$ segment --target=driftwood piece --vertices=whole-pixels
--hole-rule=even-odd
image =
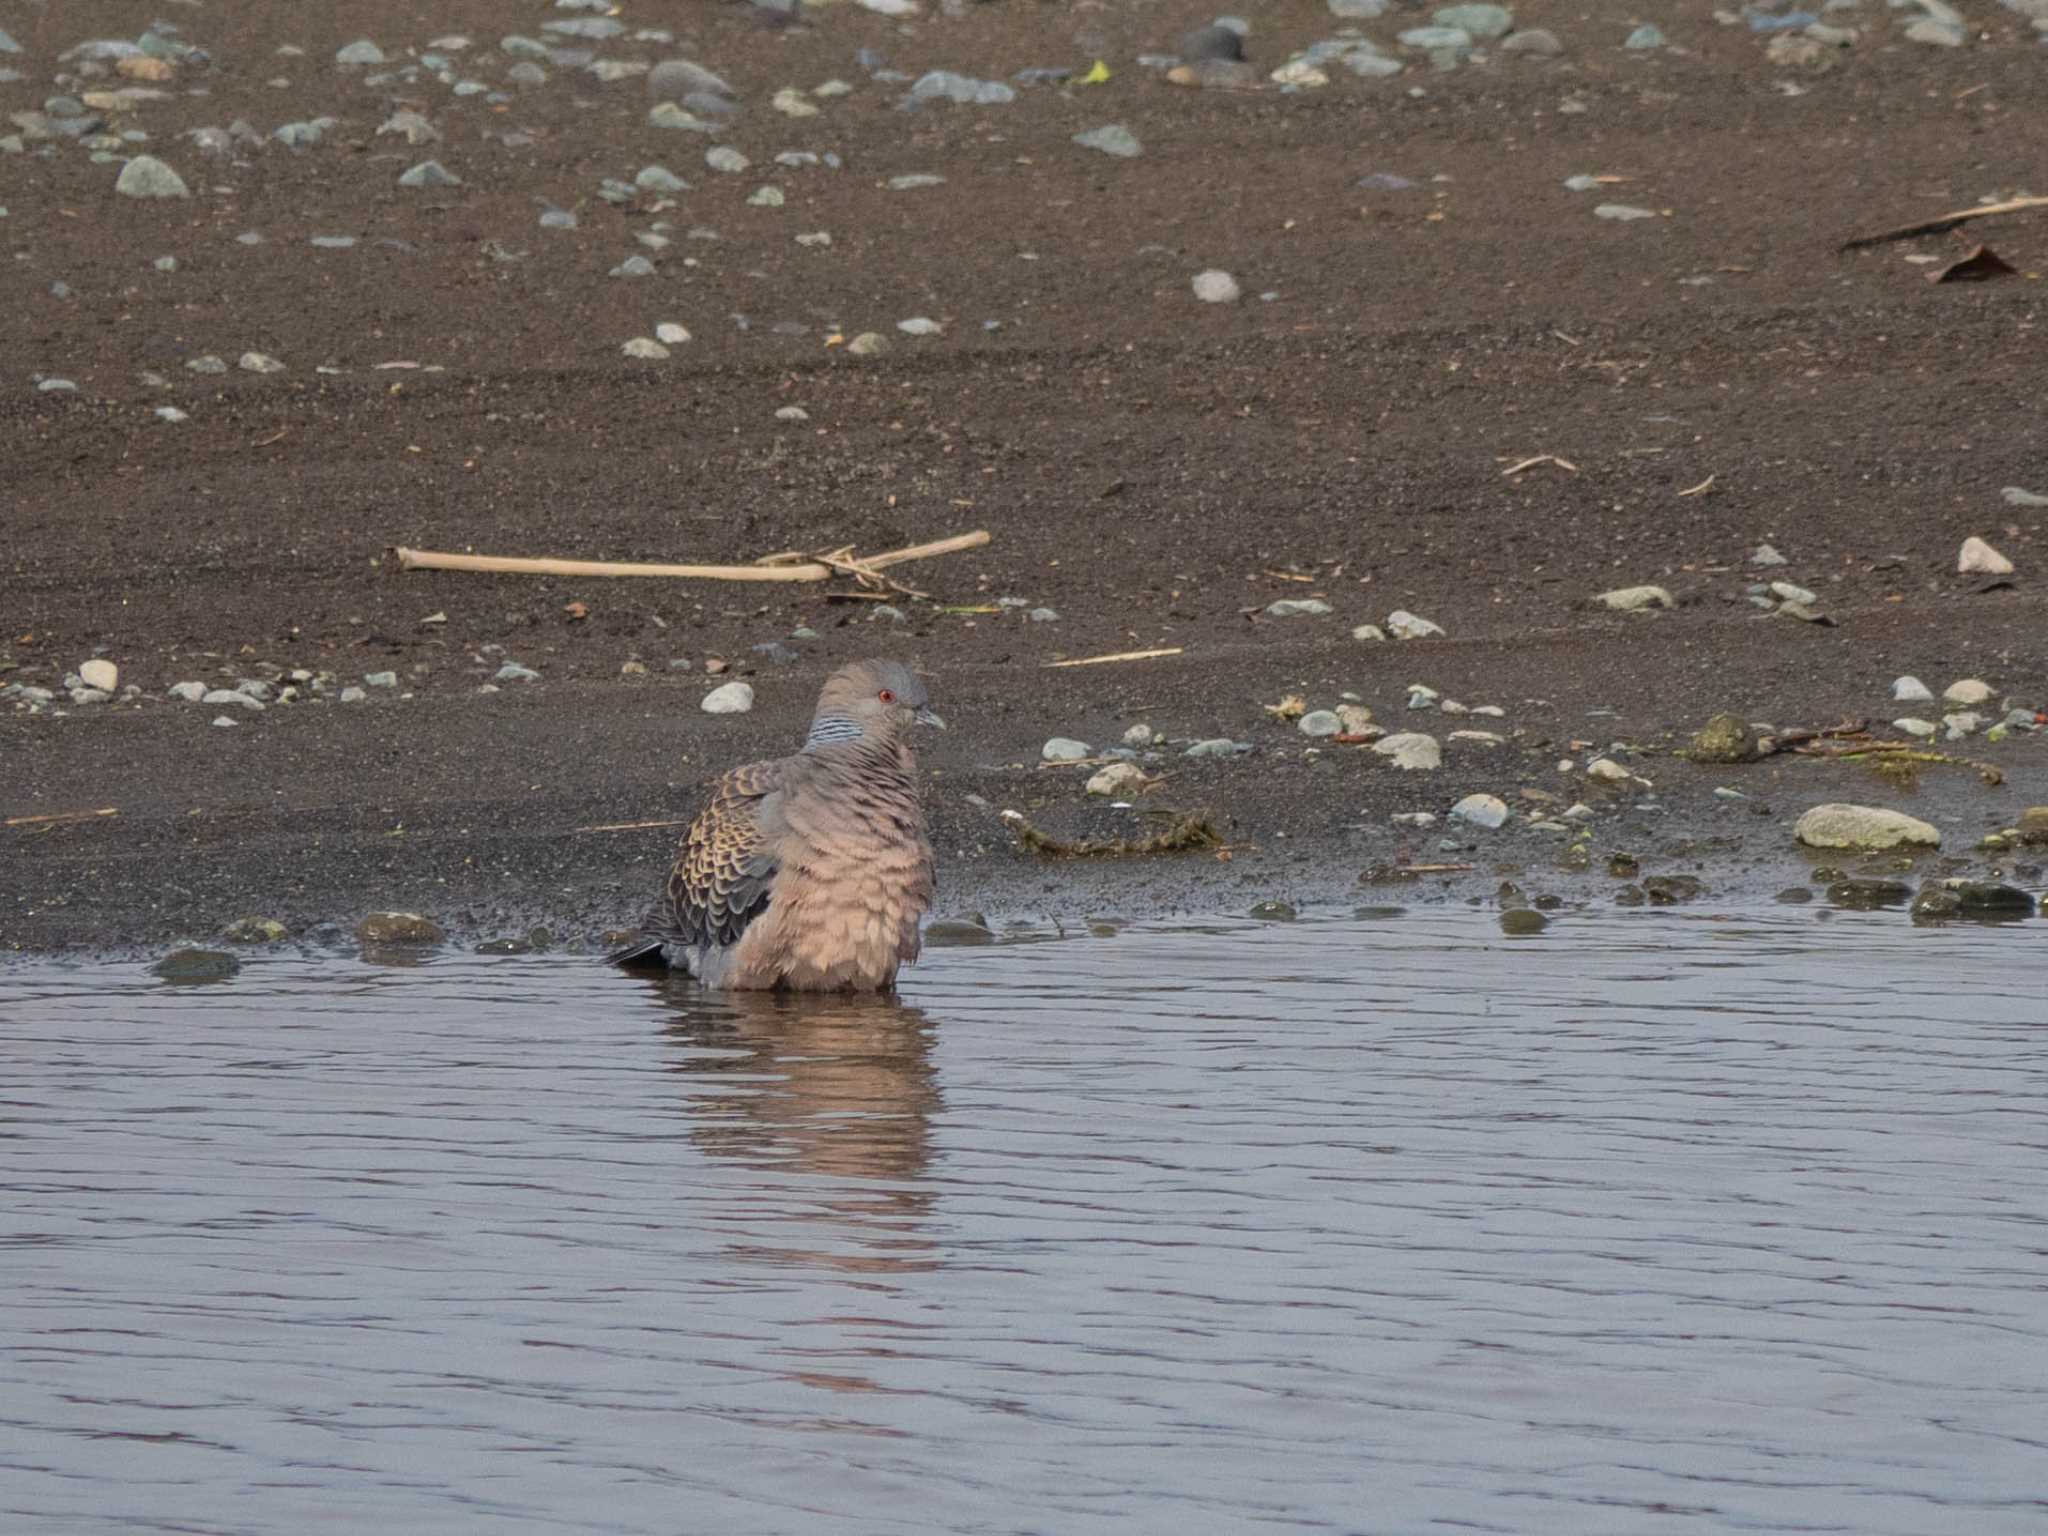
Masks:
[[[817,582],[842,572],[864,580],[883,580],[873,574],[891,566],[987,545],[991,537],[987,530],[975,531],[858,559],[848,549],[792,560],[786,555],[772,556],[766,561],[743,565],[711,565],[617,562],[534,557],[483,556],[399,548],[396,552],[401,569],[430,569],[488,573],[599,577],[655,577],[752,582]]]

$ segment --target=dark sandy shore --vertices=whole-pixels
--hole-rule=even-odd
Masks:
[[[1248,42],[1259,90],[1182,90],[1136,60],[1210,15],[1187,5],[989,4],[901,23],[843,4],[772,29],[742,5],[626,5],[624,20],[674,39],[586,44],[611,60],[697,59],[733,84],[741,109],[715,137],[650,125],[646,82],[545,62],[546,84],[511,85],[499,38],[588,12],[444,0],[427,11],[364,0],[318,18],[249,3],[175,15],[207,53],[124,114],[194,195],[149,203],[114,195],[118,164],[63,136],[1,155],[0,821],[0,898],[0,949],[126,949],[208,938],[245,915],[337,943],[373,908],[429,911],[465,943],[544,924],[566,942],[631,921],[660,878],[673,828],[701,778],[794,744],[823,673],[851,656],[896,654],[927,670],[952,729],[926,752],[945,912],[1040,920],[1493,897],[1503,879],[1571,905],[1616,900],[1615,852],[1738,900],[1810,881],[1790,827],[1821,800],[1890,805],[1936,823],[1945,846],[1907,871],[2041,876],[1975,844],[2048,796],[2048,737],[2021,729],[1935,744],[2003,774],[1929,763],[1912,785],[1848,760],[1699,766],[1669,754],[1719,710],[1786,729],[1943,712],[1890,701],[1895,676],[1991,684],[1980,725],[2048,705],[2043,510],[2004,492],[2048,493],[2043,314],[2048,212],[1842,253],[1845,237],[2048,186],[2048,52],[2018,12],[1977,0],[1967,47],[1920,46],[1874,2],[1823,72],[1772,65],[1761,36],[1688,4],[1659,51],[1623,51],[1629,8],[1602,2],[1553,18],[1560,58],[1502,56],[1284,93],[1265,74],[1337,26],[1321,3],[1267,7]],[[892,573],[929,596],[838,600],[853,583],[771,586],[400,572],[390,547],[727,563],[786,549],[883,549],[973,528],[990,544]],[[1229,851],[1070,863],[1017,852],[998,815],[1012,807],[1058,835],[1141,835],[1150,820],[1083,795],[1090,769],[1038,764],[1049,736],[1111,746],[1140,721],[1178,742],[1226,736],[1254,750],[1222,760],[1162,751],[1141,806],[1207,813]],[[90,36],[135,38],[156,11],[122,4],[13,20],[0,117],[127,82],[58,57]],[[898,110],[907,87],[862,67],[866,47],[911,78],[938,67],[982,77],[1107,60],[1106,85],[1021,85],[1014,103]],[[1335,707],[1348,691],[1386,728],[1446,739],[1442,769],[1404,773],[1365,747],[1314,741],[1264,706]],[[323,142],[205,155],[187,130],[326,117]],[[261,710],[176,701],[175,683],[288,685],[296,668],[320,680]],[[1476,792],[1510,805],[1501,830],[1394,824]],[[1984,240],[2016,271],[1993,282],[1930,284],[1927,271]],[[491,87],[464,97],[407,59],[448,33],[473,39],[449,74]],[[1809,589],[1825,624],[1764,611],[1750,589],[1776,579]],[[115,699],[74,704],[63,680],[94,656],[119,666]],[[660,164],[690,189],[606,202],[600,185]],[[2012,559],[2010,579],[1957,574],[1958,546],[1976,534]],[[1593,595],[1642,583],[1668,589],[1670,611],[1608,613]],[[1356,641],[1398,609],[1433,620],[1441,639]],[[757,689],[751,714],[706,716],[701,696],[733,677]],[[1145,148],[1119,160],[1071,142],[1111,122]],[[1198,303],[1190,279],[1209,268],[1237,278],[1239,303]],[[1174,657],[1066,670],[1048,661],[1158,646]],[[664,323],[691,333],[658,362],[621,353]],[[444,136],[420,147],[376,129],[408,108]],[[433,156],[462,184],[402,190],[399,173]],[[337,69],[336,48],[374,37],[390,68]],[[1499,718],[1408,708],[1413,683]],[[1360,875],[1407,862],[1471,868],[1389,884]],[[1584,765],[1605,754],[1649,783],[1588,784]],[[1426,14],[1399,8],[1363,29],[1386,46]],[[1565,834],[1531,825],[1583,801],[1593,815]],[[1279,599],[1317,599],[1327,615],[1268,617]],[[741,175],[705,165],[714,143],[749,157]],[[770,104],[788,86],[819,111],[792,118]],[[889,347],[861,358],[835,340],[868,331]],[[575,230],[539,228],[543,205],[577,212]],[[480,691],[511,660],[540,677]],[[1595,218],[1604,199],[1654,216]],[[607,275],[637,253],[653,276]]]

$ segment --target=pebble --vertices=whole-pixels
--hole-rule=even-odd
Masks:
[[[771,107],[789,117],[798,119],[818,116],[821,110],[800,91],[792,87],[785,87],[776,91],[771,99]]]
[[[1086,785],[1086,793],[1092,795],[1113,796],[1128,788],[1145,784],[1148,775],[1133,763],[1119,762],[1107,765],[1091,776]]]
[[[223,715],[214,718],[210,723],[215,727],[225,727],[232,728],[239,723],[230,717]]]
[[[1404,30],[1397,35],[1402,46],[1424,52],[1469,52],[1475,41],[1470,33],[1461,28],[1440,26],[1428,26]]]
[[[1624,49],[1635,51],[1647,51],[1665,47],[1668,40],[1660,28],[1653,24],[1645,23],[1634,29],[1628,36],[1623,45]]]
[[[1924,821],[1887,809],[1840,803],[1816,805],[1801,816],[1795,828],[1795,838],[1807,847],[1885,849],[1905,845],[1939,846],[1941,839],[1938,830]]]
[[[1789,563],[1786,557],[1767,543],[1758,545],[1750,557],[1750,564],[1760,567],[1779,567]]]
[[[946,100],[961,105],[995,105],[1015,102],[1017,94],[1014,88],[1001,82],[979,79],[943,70],[934,70],[920,77],[913,83],[908,99],[915,101]]]
[[[1354,640],[1366,642],[1383,642],[1387,640],[1387,635],[1378,625],[1367,623],[1356,626],[1351,632],[1351,636]]]
[[[1336,18],[1344,20],[1379,20],[1387,11],[1394,0],[1327,0],[1328,9]]]
[[[1631,780],[1634,776],[1627,768],[1611,759],[1602,757],[1588,763],[1585,770],[1588,776],[1610,782],[1623,782]]]
[[[2038,494],[2017,486],[2009,486],[2002,489],[2001,494],[2003,500],[2012,505],[2034,508],[2048,508],[2048,495]]]
[[[386,55],[372,40],[360,39],[344,46],[335,53],[334,61],[337,65],[347,67],[380,65],[386,62]]]
[[[655,266],[648,258],[636,254],[627,258],[617,266],[610,270],[609,275],[615,278],[637,278],[651,276],[656,272]]]
[[[1142,154],[1142,144],[1129,129],[1120,124],[1111,124],[1072,135],[1072,142],[1117,158],[1135,158]]]
[[[1409,710],[1435,708],[1441,698],[1440,692],[1423,684],[1409,684],[1406,706]]]
[[[262,711],[265,707],[262,701],[237,690],[210,689],[202,696],[200,703],[213,706],[235,705],[257,712]]]
[[[1933,702],[1934,696],[1930,689],[1917,677],[1910,675],[1903,675],[1894,680],[1891,690],[1891,699],[1901,702]]]
[[[164,162],[150,155],[138,155],[123,166],[115,184],[116,194],[139,199],[176,199],[190,197],[189,188],[177,172]]]
[[[1049,607],[1040,606],[1028,611],[1027,618],[1030,622],[1039,623],[1057,622],[1060,618],[1058,611]]]
[[[715,125],[699,117],[670,101],[661,101],[649,111],[648,120],[650,126],[661,128],[704,133],[716,132]]]
[[[637,359],[652,360],[665,360],[671,355],[668,347],[652,338],[642,336],[630,339],[622,345],[622,351],[625,356]]]
[[[1184,751],[1183,756],[1191,758],[1226,757],[1237,755],[1238,744],[1228,738],[1212,738],[1198,741],[1192,744]]]
[[[1947,740],[1958,740],[1975,733],[1982,725],[1982,717],[1973,711],[1962,711],[1944,715],[1943,723],[1947,728]]]
[[[1595,600],[1611,610],[1627,612],[1639,611],[1653,607],[1670,608],[1675,606],[1674,599],[1667,589],[1652,584],[1614,589],[1599,594]]]
[[[942,334],[943,327],[937,322],[927,317],[919,316],[908,318],[897,322],[896,328],[906,334],[917,336],[928,336]]]
[[[752,686],[742,681],[732,681],[721,686],[705,696],[700,706],[703,712],[714,714],[737,714],[749,712],[753,706],[754,694]]]
[[[251,916],[236,920],[223,928],[221,937],[230,942],[245,944],[281,943],[289,937],[289,931],[283,923],[275,919]]]
[[[1385,734],[1374,724],[1371,710],[1358,704],[1346,703],[1338,706],[1335,712],[1339,721],[1341,735]]]
[[[1343,731],[1343,723],[1337,714],[1330,710],[1316,710],[1304,714],[1297,723],[1299,729],[1303,734],[1313,737],[1326,737],[1336,735]]]
[[[1386,736],[1371,746],[1371,752],[1390,758],[1396,768],[1404,770],[1435,770],[1442,764],[1442,749],[1435,737],[1419,732],[1402,732]]]
[[[706,152],[705,162],[711,169],[727,174],[740,174],[749,169],[752,163],[750,159],[739,151],[728,146],[720,145]]]
[[[234,957],[223,952],[188,948],[175,951],[161,959],[152,969],[161,979],[173,984],[203,984],[228,980],[238,972],[241,964]]]
[[[88,688],[110,693],[117,687],[119,674],[115,664],[102,658],[92,658],[81,664],[78,671],[81,682]]]
[[[367,914],[357,925],[356,934],[360,942],[369,945],[410,946],[430,946],[440,944],[445,938],[445,932],[438,923],[420,913],[407,911],[384,911]]]
[[[1606,220],[1623,222],[1648,219],[1655,219],[1655,211],[1624,204],[1605,203],[1595,207],[1593,216]]]
[[[1319,599],[1280,599],[1267,604],[1263,611],[1266,616],[1273,618],[1284,618],[1329,615],[1333,610],[1329,603]]]
[[[367,698],[366,690],[359,686],[350,685],[341,689],[339,695],[339,702],[346,704],[364,702]]]
[[[1431,19],[1438,26],[1459,29],[1480,40],[1490,40],[1506,34],[1513,26],[1513,14],[1507,7],[1489,3],[1461,3],[1440,7],[1432,12]]]
[[[514,681],[537,682],[542,676],[536,671],[518,663],[509,660],[502,664],[494,675],[494,680],[501,683]]]
[[[1041,750],[1041,760],[1049,762],[1069,762],[1082,760],[1093,755],[1089,745],[1076,739],[1054,736],[1045,742]]]
[[[1972,535],[1964,541],[1960,549],[1956,570],[1961,574],[1988,574],[1999,575],[2012,574],[2015,568],[2011,560],[1981,538]]]
[[[1993,689],[1981,679],[1968,678],[1954,682],[1945,689],[1942,697],[1945,702],[1966,707],[1987,703],[1993,697]]]
[[[1386,630],[1401,641],[1443,636],[1445,632],[1440,626],[1431,621],[1403,610],[1396,610],[1386,620]]]
[[[891,177],[886,184],[890,190],[900,191],[920,189],[943,184],[946,178],[939,175],[915,173]]]
[[[1210,269],[1197,274],[1192,280],[1192,289],[1195,297],[1202,302],[1214,304],[1236,303],[1241,297],[1241,287],[1230,273],[1217,269]]]
[[[1531,28],[1514,32],[1500,43],[1502,53],[1524,54],[1534,57],[1555,57],[1563,53],[1563,45],[1552,31],[1541,28]]]
[[[747,199],[748,205],[759,207],[783,207],[786,202],[786,195],[780,187],[772,184],[764,184],[756,189]]]
[[[238,366],[241,370],[261,375],[273,374],[286,371],[286,365],[270,355],[254,351],[243,353],[238,360]]]
[[[1145,723],[1131,725],[1123,734],[1122,741],[1125,746],[1135,748],[1143,748],[1151,745],[1159,739],[1151,726]]]
[[[1509,817],[1509,809],[1503,800],[1490,794],[1476,793],[1460,799],[1449,812],[1450,819],[1464,822],[1489,830],[1503,826]]]
[[[646,77],[647,88],[651,97],[678,102],[694,93],[730,99],[739,95],[726,81],[711,71],[687,59],[671,59],[655,66]]]
[[[794,423],[802,423],[810,421],[810,414],[801,406],[789,405],[777,409],[774,413],[775,420]]]
[[[410,168],[399,177],[398,185],[409,188],[454,187],[462,185],[461,179],[447,169],[437,160],[429,159]]]
[[[1391,824],[1419,829],[1428,829],[1436,824],[1438,818],[1434,813],[1426,811],[1404,813],[1395,813],[1390,818]]]
[[[1904,35],[1909,41],[1947,48],[1960,48],[1968,41],[1968,30],[1959,22],[1927,15],[1906,28]]]

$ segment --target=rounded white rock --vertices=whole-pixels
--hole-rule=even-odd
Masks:
[[[700,706],[703,712],[714,714],[734,714],[750,712],[754,701],[754,692],[750,684],[740,681],[733,681],[716,688],[703,699]]]

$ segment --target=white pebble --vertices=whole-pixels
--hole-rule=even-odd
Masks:
[[[118,685],[118,669],[114,663],[100,658],[94,658],[83,663],[78,669],[80,678],[85,686],[111,693]]]
[[[754,694],[751,685],[741,681],[733,681],[716,688],[702,700],[700,707],[704,712],[714,714],[733,714],[749,712],[753,706]]]
[[[1396,639],[1409,640],[1442,636],[1445,632],[1438,624],[1404,610],[1396,610],[1387,619],[1386,628]]]
[[[1210,269],[1197,274],[1192,280],[1192,289],[1195,297],[1202,302],[1214,304],[1236,303],[1241,297],[1241,287],[1230,273],[1217,269]]]
[[[2004,575],[2013,573],[2015,567],[2011,561],[1983,539],[1972,535],[1965,540],[1960,549],[1957,566],[1958,573]]]
[[[1489,794],[1472,794],[1461,799],[1451,809],[1450,818],[1488,829],[1496,829],[1504,825],[1509,815],[1508,806],[1499,798]]]
[[[1992,688],[1982,680],[1971,678],[1956,681],[1944,690],[1943,698],[1946,703],[1964,706],[1980,705],[1989,701],[1993,694]]]
[[[1893,681],[1891,696],[1894,701],[1905,702],[1931,702],[1934,698],[1932,691],[1917,677],[1910,675],[1903,675]]]
[[[1042,760],[1050,762],[1066,762],[1082,760],[1092,755],[1089,745],[1078,740],[1056,736],[1047,740],[1040,751]]]

